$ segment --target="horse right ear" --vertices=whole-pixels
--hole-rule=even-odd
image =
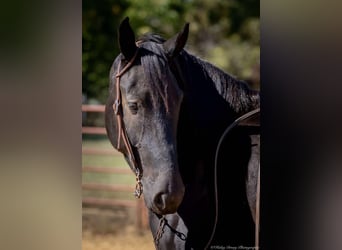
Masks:
[[[124,55],[125,59],[129,61],[134,55],[136,51],[137,47],[135,41],[135,36],[133,31],[129,23],[129,18],[127,17],[120,23],[118,31],[118,39],[121,52]]]
[[[177,56],[181,51],[184,47],[187,41],[189,32],[189,23],[186,23],[184,26],[182,31],[173,37],[164,42],[163,46],[168,56],[173,57]]]

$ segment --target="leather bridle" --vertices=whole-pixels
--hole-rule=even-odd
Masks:
[[[121,76],[132,66],[138,54],[139,49],[137,49],[134,55],[130,60],[124,67],[121,71],[121,60],[118,67],[118,73],[115,75],[116,79],[115,87],[116,89],[116,98],[113,105],[113,109],[117,119],[118,131],[118,135],[117,148],[120,149],[121,137],[123,141],[128,154],[129,161],[130,161],[135,173],[136,177],[136,185],[134,194],[136,198],[140,198],[143,192],[143,186],[141,181],[142,175],[142,169],[138,164],[135,158],[131,143],[130,143],[124,123],[123,118],[122,103],[121,99],[120,80]]]

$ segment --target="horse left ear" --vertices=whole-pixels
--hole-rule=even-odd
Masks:
[[[189,23],[186,23],[183,28],[183,30],[173,37],[164,42],[163,46],[168,56],[173,57],[177,56],[181,51],[184,47],[187,41],[189,32]]]
[[[135,41],[135,36],[133,31],[129,23],[129,19],[127,16],[121,23],[119,27],[118,33],[118,37],[120,49],[122,54],[124,55],[125,59],[129,61],[134,55],[137,48]]]

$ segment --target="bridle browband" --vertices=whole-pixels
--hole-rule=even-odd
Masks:
[[[118,135],[117,148],[120,149],[121,137],[123,141],[128,154],[129,161],[130,161],[134,170],[136,177],[136,185],[135,189],[134,194],[136,198],[140,198],[143,192],[143,186],[141,181],[142,175],[142,170],[139,166],[135,158],[131,143],[130,143],[125,126],[123,120],[123,115],[121,98],[120,81],[121,76],[132,66],[138,54],[139,49],[137,47],[135,54],[125,66],[122,70],[120,70],[121,66],[121,60],[118,67],[118,72],[115,76],[116,80],[115,86],[116,90],[116,97],[115,101],[113,105],[113,109],[117,119],[118,129]]]

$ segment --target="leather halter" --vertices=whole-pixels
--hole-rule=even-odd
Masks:
[[[121,139],[122,137],[125,147],[127,151],[129,160],[133,166],[136,177],[136,185],[134,194],[136,198],[140,198],[140,197],[143,192],[143,186],[141,182],[142,175],[142,171],[137,162],[135,158],[131,143],[130,143],[124,123],[123,119],[123,115],[121,97],[120,82],[120,78],[133,64],[137,56],[139,48],[137,49],[134,55],[131,59],[125,66],[122,70],[120,70],[121,62],[119,64],[118,68],[118,72],[115,76],[116,78],[116,82],[115,86],[116,90],[116,97],[115,101],[113,105],[113,109],[117,119],[118,129],[118,135],[117,148],[120,149]]]

